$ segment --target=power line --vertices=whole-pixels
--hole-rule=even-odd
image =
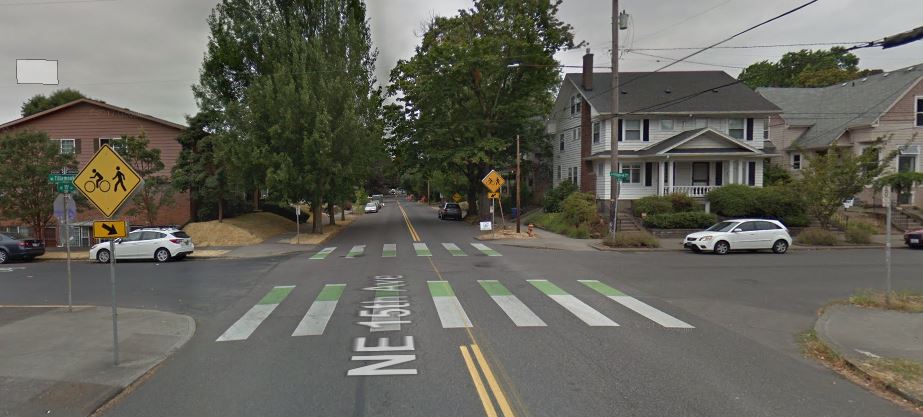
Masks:
[[[50,0],[48,1],[41,1],[24,3],[14,2],[0,3],[0,7],[32,6],[45,5],[51,5],[74,4],[87,3],[110,2],[114,2],[119,0],[72,0],[68,1],[64,0]]]
[[[726,0],[714,6],[703,11],[688,17],[680,21],[664,27],[655,31],[641,36],[642,39],[651,37],[667,30],[675,28],[675,27],[705,14],[734,0]]]
[[[845,41],[843,42],[825,42],[803,43],[781,44],[750,45],[728,46],[715,46],[709,49],[747,49],[766,48],[789,47],[812,46],[825,46],[846,45],[850,45],[867,43],[869,41]],[[662,48],[634,48],[628,49],[629,52],[636,51],[660,51],[683,50],[693,50],[706,48],[708,47],[666,47]]]
[[[744,69],[745,67],[729,65],[708,63],[704,62],[697,61],[685,60],[686,63],[701,65],[720,67],[738,69]],[[669,57],[652,54],[645,53],[634,50],[626,50],[626,52],[644,56],[674,61],[678,60],[675,58]]]

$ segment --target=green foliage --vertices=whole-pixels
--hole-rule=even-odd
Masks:
[[[73,89],[67,88],[53,91],[48,97],[42,94],[37,94],[26,101],[21,107],[21,113],[23,118],[82,98],[86,98],[82,93]]]
[[[794,214],[779,218],[782,223],[788,227],[805,227],[810,225],[811,219],[805,214]]]
[[[42,239],[42,232],[53,217],[53,203],[57,194],[55,188],[48,180],[48,175],[53,172],[58,172],[63,168],[76,168],[76,162],[73,155],[60,153],[60,142],[49,139],[48,135],[41,132],[24,131],[0,136],[0,215],[9,220],[19,219],[36,231],[36,238]]]
[[[823,87],[873,74],[880,73],[882,70],[858,70],[859,58],[842,47],[834,47],[828,50],[803,50],[787,53],[777,62],[761,61],[750,65],[741,72],[737,78],[752,88],[763,87]]]
[[[691,211],[696,210],[696,201],[691,197],[686,194],[682,193],[674,193],[666,197],[668,197],[675,212],[687,212]]]
[[[118,152],[138,173],[144,180],[144,185],[133,197],[134,206],[126,214],[143,216],[148,225],[157,225],[157,215],[161,207],[172,204],[174,190],[171,186],[169,177],[163,173],[164,165],[160,157],[161,151],[155,148],[151,148],[143,130],[139,136],[122,136],[117,145]]]
[[[246,205],[239,200],[243,198],[236,190],[230,179],[232,170],[228,155],[227,133],[217,133],[215,126],[221,123],[217,114],[201,111],[195,115],[187,118],[188,128],[181,133],[178,140],[182,147],[179,157],[172,170],[173,187],[180,191],[189,191],[192,202],[197,206],[195,212],[196,220],[202,221],[216,219],[222,221],[225,215],[243,209]]]
[[[835,234],[823,228],[807,228],[798,235],[796,239],[800,244],[819,246],[835,246],[837,243],[837,239]]]
[[[573,193],[578,191],[577,186],[569,181],[562,182],[557,186],[545,193],[543,204],[544,211],[550,213],[559,212],[563,209],[562,202]]]
[[[589,226],[586,224],[576,227],[563,217],[562,213],[538,213],[528,217],[528,223],[532,223],[539,227],[552,232],[574,238],[585,239],[589,237],[590,233]]]
[[[763,177],[763,182],[764,186],[786,185],[792,182],[792,177],[789,171],[779,164],[771,163],[764,166]]]
[[[730,184],[711,191],[708,195],[712,211],[720,215],[728,217],[753,217],[778,219],[790,227],[806,226],[809,222],[805,215],[805,201],[792,186],[749,187],[744,185]]]
[[[897,155],[898,151],[893,151],[886,155],[881,156],[884,140],[880,137],[875,143],[863,149],[861,155],[856,155],[851,148],[838,148],[832,144],[824,153],[806,154],[807,164],[801,170],[801,178],[794,183],[796,192],[804,197],[806,212],[820,222],[822,227],[828,227],[832,217],[841,206],[844,200],[861,192],[886,170]]]
[[[435,17],[425,25],[421,42],[412,58],[399,61],[391,71],[389,93],[397,101],[386,109],[389,130],[388,147],[397,162],[407,169],[420,169],[427,172],[437,169],[460,173],[467,181],[468,201],[473,203],[484,188],[479,182],[491,167],[511,166],[515,155],[515,138],[518,133],[522,138],[522,152],[538,151],[548,146],[542,118],[548,114],[553,104],[553,93],[560,83],[560,73],[554,53],[574,47],[572,27],[559,20],[557,11],[562,0],[514,2],[495,0],[478,0],[470,9],[462,10],[454,17]],[[518,67],[509,67],[513,63],[524,63]],[[472,207],[472,214],[477,214],[477,207]]]
[[[579,228],[580,226],[588,223],[598,218],[596,212],[595,196],[589,193],[575,192],[567,197],[563,202],[563,208],[561,214],[564,219]]]
[[[646,196],[632,202],[632,209],[635,216],[640,217],[644,214],[649,215],[661,214],[674,212],[673,204],[669,196]]]
[[[697,212],[680,212],[678,213],[669,213],[650,215],[644,219],[644,223],[645,227],[664,229],[691,229],[706,228],[717,222],[717,216],[711,213]]]
[[[883,176],[874,181],[874,185],[876,189],[880,189],[886,186],[890,186],[892,189],[895,197],[911,191],[915,185],[923,184],[923,173],[919,172],[900,172]]]
[[[602,241],[606,246],[624,248],[656,248],[660,247],[660,243],[658,239],[649,233],[643,232],[616,232],[614,237],[608,236]]]
[[[845,236],[847,242],[858,244],[866,244],[871,243],[871,236],[876,233],[877,229],[875,225],[864,222],[850,222],[847,226]]]
[[[749,187],[745,185],[737,184],[728,184],[710,191],[706,196],[711,205],[711,210],[719,215],[731,217],[738,217],[753,216],[757,210],[754,195],[757,188]]]

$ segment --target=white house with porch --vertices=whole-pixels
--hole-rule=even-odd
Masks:
[[[651,195],[663,195],[677,192],[703,198],[708,191],[726,184],[744,184],[761,188],[764,164],[773,154],[764,151],[764,144],[769,144],[768,118],[781,113],[779,108],[752,90],[722,71],[692,71],[688,72],[620,72],[620,116],[615,131],[619,147],[619,171],[629,175],[621,188],[619,200],[632,200]],[[583,192],[594,192],[599,200],[609,200],[610,181],[611,95],[611,73],[592,73],[592,54],[584,56],[584,73],[566,74],[546,129],[553,137],[552,177],[555,186],[564,181],[573,181]]]

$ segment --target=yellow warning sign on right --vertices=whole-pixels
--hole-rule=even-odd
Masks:
[[[112,217],[142,183],[142,178],[131,166],[108,145],[103,145],[90,161],[76,177],[73,182],[75,187],[106,217]]]

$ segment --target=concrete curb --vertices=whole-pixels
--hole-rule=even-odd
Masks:
[[[923,398],[919,398],[914,395],[903,390],[898,387],[884,381],[863,370],[856,362],[848,356],[836,350],[833,343],[829,340],[823,330],[824,326],[822,324],[826,319],[827,315],[823,308],[814,326],[814,330],[819,341],[829,349],[839,355],[845,365],[850,371],[863,378],[883,388],[888,392],[901,398],[918,407],[923,407]]]
[[[882,249],[886,246],[882,245],[846,245],[828,246],[824,246],[802,245],[795,243],[789,248],[799,250],[838,250],[861,249]]]

